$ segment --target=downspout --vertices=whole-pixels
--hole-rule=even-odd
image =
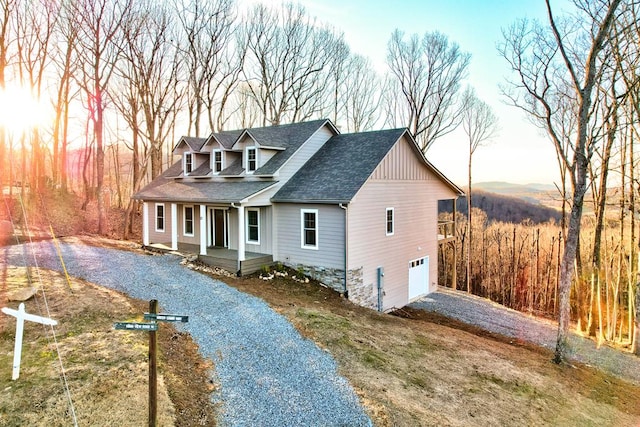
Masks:
[[[344,235],[345,233],[344,244],[344,278],[343,295],[348,299],[347,279],[348,273],[347,267],[348,253],[348,212],[347,207],[343,203],[339,203],[339,207],[344,210],[345,214],[345,228]]]

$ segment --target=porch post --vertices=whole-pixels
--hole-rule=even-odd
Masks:
[[[178,222],[177,203],[171,203],[171,250],[178,250]]]
[[[236,206],[238,210],[238,270],[240,272],[241,262],[245,260],[245,222],[244,207],[241,203],[239,206]]]
[[[200,255],[206,255],[207,253],[206,242],[207,244],[207,236],[206,219],[207,215],[206,210],[206,205],[200,205]]]
[[[143,244],[145,246],[149,246],[150,243],[149,238],[149,203],[147,202],[143,202],[143,222],[142,226],[143,226],[142,232]]]

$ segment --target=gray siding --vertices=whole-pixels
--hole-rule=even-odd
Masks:
[[[229,211],[229,236],[228,234],[229,242],[229,249],[237,250],[238,246],[238,209],[232,207]]]
[[[277,248],[275,261],[291,264],[299,264],[329,268],[344,269],[344,250],[345,246],[344,237],[344,210],[335,205],[311,205],[289,204],[275,204],[274,209],[276,213],[276,227],[278,231]],[[308,249],[301,247],[301,209],[318,209],[318,250]]]
[[[187,205],[179,204],[177,205],[178,221],[177,225],[178,227],[178,243],[186,243],[200,246],[200,205],[196,204],[197,205],[185,204]],[[193,225],[194,231],[193,236],[186,236],[184,233],[184,206],[193,206]]]
[[[317,130],[281,168],[274,178],[278,182],[275,186],[255,197],[252,197],[250,203],[253,205],[265,205],[270,203],[270,200],[275,194],[306,162],[323,146],[325,142],[333,136],[332,131],[326,126]]]
[[[149,202],[149,207],[148,211],[149,217],[148,219],[149,223],[149,239],[150,243],[170,243],[172,234],[171,233],[171,203],[164,203],[165,219],[165,224],[164,232],[156,232],[156,202]]]
[[[287,181],[320,149],[333,135],[332,131],[327,126],[323,126],[315,132],[283,166],[278,174],[279,187]]]
[[[245,249],[246,251],[266,254],[272,254],[272,240],[273,236],[272,229],[272,208],[268,206],[252,208],[250,209],[259,209],[260,213],[259,218],[260,244],[258,245],[246,242]],[[245,229],[245,240],[247,236],[246,227]],[[245,220],[246,222],[247,214],[245,210]]]

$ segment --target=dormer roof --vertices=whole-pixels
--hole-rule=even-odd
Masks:
[[[200,152],[202,148],[205,144],[208,138],[200,138],[196,137],[182,136],[178,142],[173,149],[174,150],[184,145],[188,147],[189,151],[196,152]]]

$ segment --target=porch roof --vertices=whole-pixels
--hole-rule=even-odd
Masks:
[[[160,177],[131,197],[138,200],[155,201],[184,202],[203,203],[238,203],[245,199],[278,183],[275,181],[208,181],[186,182]]]

